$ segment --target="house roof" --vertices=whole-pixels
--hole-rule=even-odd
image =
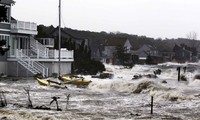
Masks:
[[[127,39],[128,38],[113,37],[115,38],[106,39],[104,45],[105,46],[119,46],[124,45]]]
[[[0,4],[10,5],[15,2],[12,0],[0,0]]]
[[[138,51],[145,49],[153,50],[157,50],[155,46],[150,45],[146,44],[142,45],[139,49],[135,50]]]
[[[65,30],[61,29],[61,33],[67,35],[72,38],[78,40],[86,40],[83,38],[79,38],[72,35],[66,32]],[[58,34],[58,29],[60,28],[57,27],[51,31],[50,34],[51,35],[55,34],[53,35],[57,34],[56,35]]]

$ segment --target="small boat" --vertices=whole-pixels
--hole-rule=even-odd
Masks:
[[[44,86],[48,86],[58,88],[63,88],[61,89],[68,88],[60,83],[53,81],[49,80],[45,80],[37,78],[36,77],[37,82],[41,85]]]
[[[60,76],[59,79],[63,81],[65,84],[69,84],[80,85],[87,85],[93,81],[89,80],[85,80],[83,77],[73,76]]]
[[[48,86],[50,84],[45,80],[41,80],[43,79],[36,78],[37,82],[41,85],[44,86]]]

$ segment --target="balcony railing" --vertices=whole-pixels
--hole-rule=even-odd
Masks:
[[[61,57],[61,59],[73,59],[74,58],[73,51],[73,50],[70,51],[65,49],[61,49],[60,55]],[[49,50],[49,57],[51,58],[58,59],[59,57],[59,50]]]
[[[18,21],[14,22],[16,23],[11,23],[11,29],[17,29],[26,30],[37,31],[37,24],[32,22]]]
[[[71,50],[70,51],[65,49],[61,49],[61,57],[59,58],[64,59],[69,59],[73,60],[74,58],[74,52],[75,51]],[[45,58],[41,58],[43,59],[58,59],[59,57],[59,50],[48,50],[47,53],[48,51],[48,56]],[[29,57],[33,59],[40,59],[40,57],[37,57],[40,55],[36,55],[41,53],[39,53],[39,51],[37,54],[32,54],[34,53],[29,49],[25,49],[21,50],[23,54],[24,54]],[[12,49],[10,49],[9,52],[10,52],[9,57],[15,58],[17,54],[16,55],[16,50]]]

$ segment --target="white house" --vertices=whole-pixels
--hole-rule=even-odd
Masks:
[[[60,71],[61,74],[66,74],[71,73],[71,64],[74,60],[74,58],[73,51],[70,51],[66,49],[61,49],[61,53],[60,62],[59,61],[59,51],[51,48],[51,49],[48,47],[52,45],[52,40],[50,40],[49,45],[47,44],[44,45],[38,41],[34,39],[34,36],[37,35],[37,24],[33,22],[28,22],[16,20],[13,18],[11,18],[11,9],[13,1],[11,0],[0,0],[0,6],[5,6],[7,10],[7,13],[8,21],[6,21],[0,22],[0,40],[6,40],[7,44],[6,46],[10,45],[10,49],[4,56],[0,56],[0,72],[9,76],[32,76],[35,74],[40,73],[44,76],[49,76],[53,73],[57,73]],[[60,65],[60,69],[59,71],[59,67]]]
[[[117,46],[121,46],[127,49],[126,53],[127,51],[127,53],[131,53],[132,45],[131,45],[129,40],[126,38],[121,38],[117,37],[119,38],[113,38],[105,40],[105,42],[103,46],[104,46],[104,50],[102,52],[103,62],[110,63],[114,63],[115,59],[114,56],[115,51],[116,53],[116,48]]]

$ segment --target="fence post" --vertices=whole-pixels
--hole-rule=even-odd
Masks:
[[[178,81],[180,81],[180,67],[177,67],[178,75]]]
[[[153,96],[151,96],[151,114],[153,114]]]
[[[37,58],[39,58],[39,49],[37,49]]]

